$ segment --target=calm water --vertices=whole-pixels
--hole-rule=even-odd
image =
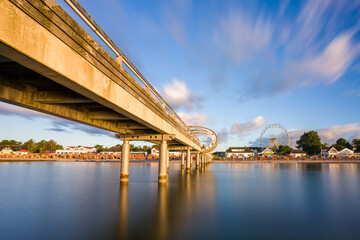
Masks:
[[[212,164],[206,171],[194,172],[189,175],[181,172],[178,163],[171,163],[169,183],[165,185],[158,185],[157,180],[158,167],[156,163],[130,164],[130,182],[126,185],[119,184],[119,175],[120,163],[86,163],[34,162],[32,163],[0,163],[0,239],[271,239],[360,239],[360,164],[320,164],[316,165],[298,164]]]

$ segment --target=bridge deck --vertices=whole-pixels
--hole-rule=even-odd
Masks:
[[[134,79],[97,43],[59,6],[52,0],[41,1],[37,0],[0,0],[0,7],[2,11],[0,18],[0,100],[35,110],[122,134],[174,134],[175,138],[171,144],[185,145],[200,150],[200,144],[198,139],[156,100]]]

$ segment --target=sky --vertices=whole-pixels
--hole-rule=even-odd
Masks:
[[[309,130],[318,131],[323,143],[333,144],[340,136],[350,140],[360,137],[360,57],[360,1],[317,0],[305,1],[208,1],[176,0],[156,1],[106,0],[77,0],[81,5],[142,73],[187,124],[204,126],[214,130],[219,138],[218,151],[223,151],[232,146],[256,146],[261,132],[268,124],[279,123],[288,130],[291,140],[291,146],[295,146],[300,135]],[[53,139],[63,145],[82,145],[91,146],[99,144],[109,147],[119,143],[112,133],[38,113],[0,102],[0,122],[7,127],[2,129],[1,139],[13,139],[25,141],[31,138],[36,140]],[[56,0],[58,4],[63,8],[103,46],[108,50],[83,22],[73,12],[64,1]]]

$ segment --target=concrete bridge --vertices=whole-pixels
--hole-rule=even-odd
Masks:
[[[0,0],[0,100],[9,103],[117,133],[116,137],[123,141],[121,176],[121,181],[127,181],[129,172],[129,141],[147,141],[160,144],[159,178],[160,182],[166,181],[169,164],[169,150],[180,150],[186,152],[186,170],[190,171],[192,153],[197,156],[196,166],[204,165],[212,159],[210,152],[217,146],[216,136],[211,130],[200,127],[188,127],[146,79],[107,36],[95,22],[75,0],[65,0],[74,10],[109,47],[117,55],[116,60],[107,52],[74,20],[53,0]],[[208,135],[212,140],[210,144],[203,147],[197,135]],[[123,69],[124,63],[136,78],[132,77],[129,72]],[[184,153],[181,166],[185,166]]]

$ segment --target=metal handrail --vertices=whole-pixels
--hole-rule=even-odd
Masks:
[[[125,64],[137,77],[154,95],[161,103],[164,107],[165,111],[167,112],[166,107],[178,122],[184,127],[188,130],[188,127],[170,106],[140,72],[125,55],[116,45],[105,33],[90,16],[82,7],[76,0],[64,0],[79,16],[100,38],[116,55],[117,58],[121,57],[121,61],[125,63]],[[190,129],[190,134],[193,140],[199,144],[201,144],[199,140]]]

